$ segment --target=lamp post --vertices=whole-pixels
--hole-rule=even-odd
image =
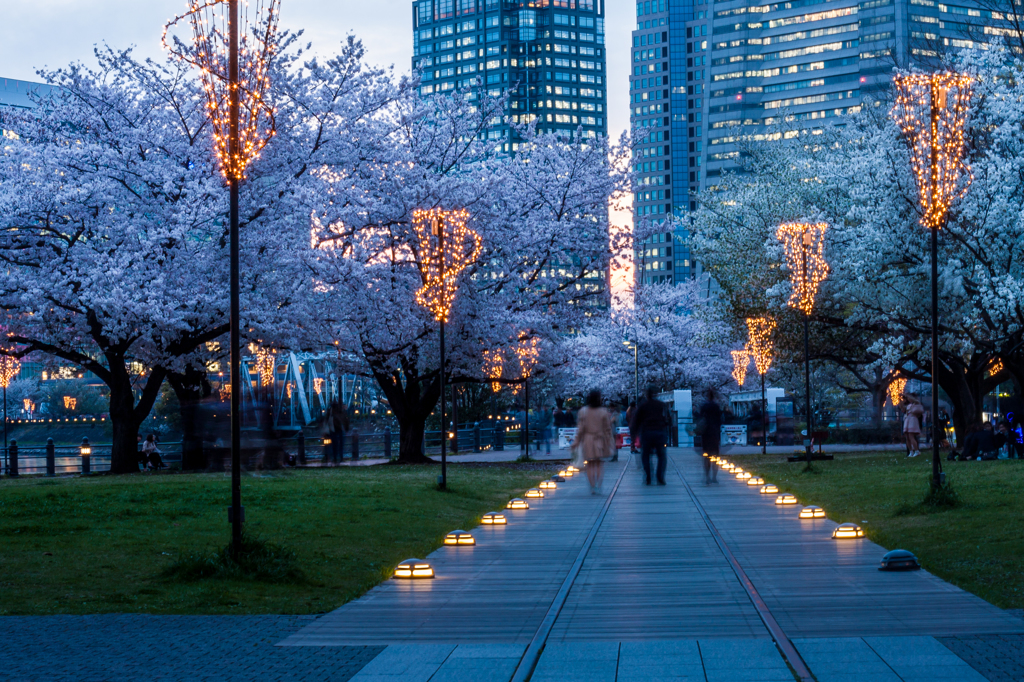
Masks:
[[[447,483],[447,428],[445,402],[445,378],[446,368],[445,345],[445,324],[450,316],[461,272],[476,260],[480,253],[482,240],[478,234],[467,227],[469,213],[464,210],[446,211],[438,208],[430,209],[418,209],[413,212],[413,223],[419,244],[419,262],[423,284],[416,294],[417,302],[431,312],[439,325],[439,371],[441,422],[441,449],[442,471],[439,487],[445,490]]]
[[[777,231],[777,238],[782,242],[793,286],[793,290],[789,300],[789,305],[803,313],[805,376],[805,390],[807,421],[807,436],[804,440],[805,456],[809,468],[812,456],[813,416],[811,406],[809,368],[809,321],[817,291],[821,283],[828,276],[828,266],[823,256],[824,244],[824,234],[827,228],[827,223],[811,223],[795,222],[780,225]]]
[[[766,449],[768,430],[768,416],[765,385],[765,376],[772,363],[773,357],[773,346],[772,335],[776,327],[775,319],[764,317],[758,318],[748,318],[746,322],[748,329],[748,337],[747,352],[753,357],[756,369],[760,377],[762,408],[762,421],[763,433],[762,454],[766,454]]]
[[[8,421],[7,398],[7,389],[13,379],[18,375],[21,365],[18,359],[8,355],[0,355],[0,384],[3,390],[3,419],[4,441],[4,470],[7,475],[11,475],[10,460],[8,448]]]
[[[626,347],[634,351],[634,403],[638,404],[639,400],[638,395],[639,395],[638,388],[638,342],[627,340],[622,342]]]
[[[239,225],[239,186],[246,176],[246,169],[259,155],[275,133],[274,110],[265,100],[268,87],[270,66],[277,49],[278,0],[267,0],[252,6],[257,15],[249,17],[250,3],[245,3],[241,17],[239,0],[213,0],[205,3],[191,2],[189,11],[171,20],[164,28],[163,45],[175,56],[200,69],[212,126],[218,163],[229,189],[229,304],[230,384],[230,422],[232,470],[229,521],[232,526],[232,553],[236,558],[241,545],[244,510],[241,505],[240,478],[241,385]],[[167,41],[170,29],[186,18],[192,30],[192,48],[177,40]],[[245,57],[243,66],[239,53],[240,33],[245,44]]]
[[[892,113],[908,144],[922,211],[920,222],[930,233],[931,297],[931,403],[933,454],[931,484],[933,489],[939,489],[944,482],[941,470],[939,447],[940,440],[938,412],[938,231],[945,226],[951,203],[966,193],[972,177],[965,161],[965,132],[971,97],[972,80],[969,76],[949,72],[928,74],[900,74],[894,77],[896,100]]]
[[[521,437],[521,446],[524,442],[525,456],[529,460],[529,380],[539,357],[538,339],[529,335],[528,331],[521,333],[514,350],[519,366],[519,374],[524,386],[524,399],[525,403],[523,433]],[[517,387],[513,387],[514,395],[518,392]]]

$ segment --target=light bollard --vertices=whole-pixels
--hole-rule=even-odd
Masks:
[[[84,475],[91,473],[91,459],[92,449],[87,438],[83,438],[80,448],[81,464],[81,473]]]
[[[18,477],[19,473],[18,468],[19,464],[18,457],[18,448],[16,440],[12,440],[8,449],[9,453],[9,477]]]
[[[48,438],[46,445],[46,477],[55,477],[55,445],[52,438]]]

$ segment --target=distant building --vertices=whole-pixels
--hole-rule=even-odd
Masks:
[[[1002,13],[968,0],[949,5],[935,0],[792,0],[752,5],[749,0],[647,0],[637,3],[637,24],[633,37],[630,84],[632,129],[645,132],[645,143],[634,161],[644,187],[635,197],[634,214],[662,221],[672,215],[683,218],[696,207],[696,193],[719,180],[723,172],[738,169],[743,136],[769,137],[769,127],[784,118],[795,125],[793,135],[816,135],[827,125],[845,125],[844,118],[889,88],[894,65],[934,66],[945,52],[1012,38],[1019,47],[1023,42],[1014,27],[1024,23],[1008,1]],[[699,273],[687,249],[688,235],[684,230],[663,233],[638,248],[638,276],[644,282],[678,282]]]
[[[413,70],[422,69],[421,95],[429,95],[453,91],[481,89],[490,95],[499,96],[506,90],[512,91],[506,113],[513,124],[537,120],[538,131],[571,134],[580,127],[584,137],[607,136],[607,88],[604,40],[604,0],[414,0],[412,4],[414,33]],[[505,152],[515,151],[517,140],[506,123],[491,126],[486,136]]]
[[[48,94],[54,87],[50,85],[13,79],[0,78],[0,107],[32,108],[34,104],[29,97],[30,92],[35,91],[43,95]]]

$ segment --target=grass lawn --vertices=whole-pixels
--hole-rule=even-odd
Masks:
[[[795,493],[802,504],[822,505],[829,518],[837,522],[858,522],[873,541],[889,549],[900,548],[914,552],[927,570],[1003,608],[1024,608],[1024,490],[1024,460],[1008,460],[984,462],[942,462],[948,480],[963,499],[962,507],[935,512],[919,505],[928,488],[931,471],[930,452],[911,460],[902,453],[836,455],[835,461],[814,463],[815,472],[803,473],[804,463],[788,463],[783,456],[743,456],[732,458],[747,470],[754,471],[780,486],[781,491]]]
[[[186,583],[161,576],[180,556],[196,552],[211,553],[226,546],[231,534],[226,512],[230,501],[229,474],[186,474],[6,479],[0,482],[0,615],[121,612],[164,614],[307,614],[330,610],[357,596],[385,578],[400,560],[426,555],[439,546],[446,531],[475,527],[484,512],[502,508],[507,500],[551,474],[553,464],[507,464],[497,465],[449,464],[449,492],[438,492],[435,483],[440,467],[418,466],[341,467],[243,475],[242,493],[248,532],[294,551],[306,580],[291,585],[236,579],[208,579]]]

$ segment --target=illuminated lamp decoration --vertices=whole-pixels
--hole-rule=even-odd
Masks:
[[[489,512],[484,514],[481,521],[483,525],[503,525],[507,523],[506,517],[501,512]]]
[[[504,369],[504,359],[500,350],[493,350],[485,349],[482,353],[484,358],[483,367],[483,372],[491,381],[490,385],[492,392],[497,393],[501,387],[500,380],[502,377]]]
[[[788,505],[797,504],[797,499],[794,494],[787,493],[778,496],[775,501],[775,504],[780,505]]]
[[[567,469],[558,472],[558,477],[566,478],[570,478],[574,475],[573,472],[572,472]]]
[[[805,506],[800,512],[799,517],[802,519],[810,519],[825,518],[826,516],[825,511],[820,507],[811,505],[813,506]]]
[[[894,407],[898,406],[901,401],[908,380],[895,375],[891,380],[887,388],[889,398]]]
[[[747,486],[753,486],[763,485],[766,483],[762,477],[752,477],[747,480]]]
[[[450,315],[457,289],[457,281],[460,274],[478,259],[482,249],[482,240],[479,234],[468,227],[469,213],[465,210],[443,210],[439,208],[413,210],[413,225],[419,242],[419,256],[423,286],[416,293],[417,302],[432,313],[437,322],[450,322]]]
[[[966,150],[965,132],[972,91],[972,78],[966,75],[948,72],[928,74],[921,73],[897,74],[894,78],[895,101],[892,116],[907,140],[923,215],[920,222],[927,229],[941,229],[945,224],[946,216],[952,203],[965,194],[974,176],[965,162]],[[962,179],[965,173],[968,177],[965,183]]]
[[[242,13],[239,30],[238,82],[239,111],[237,152],[232,154],[229,135],[229,105],[230,101],[228,3],[224,0],[191,0],[189,12],[172,20],[164,27],[163,46],[173,55],[199,69],[213,130],[217,158],[223,174],[229,181],[244,181],[247,166],[257,158],[275,132],[274,109],[267,101],[271,63],[277,46],[278,0],[265,0],[241,3]],[[180,41],[168,39],[168,32],[175,24],[187,18],[191,26],[193,37],[191,50]],[[251,21],[248,12],[251,6],[256,11]]]
[[[739,473],[736,473],[735,476],[737,480],[743,480],[745,481],[752,478],[752,474],[748,472],[740,470]]]
[[[529,505],[524,499],[518,498],[514,498],[507,503],[506,508],[512,510],[522,510],[529,509]]]
[[[829,267],[824,257],[824,235],[828,227],[827,223],[811,223],[796,222],[783,224],[778,227],[776,235],[783,247],[793,287],[788,304],[809,316],[812,312],[815,298],[821,283],[825,280],[829,272]]]
[[[550,490],[556,488],[556,483],[552,480],[547,480],[539,483],[539,488],[543,490]]]
[[[751,353],[746,349],[734,350],[730,352],[733,360],[733,368],[732,375],[738,386],[742,387],[744,382],[751,357]]]
[[[881,560],[879,570],[882,571],[902,571],[919,570],[921,566],[915,555],[906,550],[896,549],[885,554]]]
[[[273,352],[263,347],[256,343],[250,343],[248,346],[249,352],[255,357],[254,365],[260,380],[260,385],[264,387],[271,385],[274,381],[275,369],[275,358]]]
[[[706,458],[709,457],[708,453],[704,452],[702,456]]]
[[[520,383],[512,384],[511,388],[514,395],[518,395],[519,390],[524,386],[523,382],[531,377],[533,369],[538,362],[540,349],[538,348],[539,339],[535,337],[523,337],[518,340],[516,345],[513,350],[519,366],[519,377]]]
[[[531,488],[526,491],[525,496],[527,498],[544,498],[544,492],[538,488]]]
[[[72,397],[68,396],[63,396],[63,402],[65,409],[75,410],[77,406],[77,398]]]
[[[776,484],[764,484],[760,489],[760,494],[776,494],[779,490]]]
[[[834,531],[832,537],[835,539],[854,539],[864,537],[864,533],[860,526],[853,523],[842,523]]]
[[[419,579],[434,578],[434,572],[430,564],[420,559],[413,558],[405,560],[398,565],[394,572],[394,577],[404,579]]]
[[[567,470],[575,474],[580,472],[580,469],[575,467],[576,466],[568,465]]]
[[[765,317],[747,318],[746,322],[748,329],[748,348],[754,360],[756,371],[762,376],[769,372],[773,359],[773,346],[772,337],[777,325],[774,319]]]
[[[732,473],[736,468],[733,464],[727,462],[728,463],[721,464],[721,467],[724,471]]]
[[[471,534],[463,530],[454,530],[446,535],[444,541],[444,545],[455,546],[464,546],[475,545],[475,539]]]
[[[994,376],[1003,371],[1004,367],[1003,363],[997,358],[992,360],[987,370],[989,376]]]

